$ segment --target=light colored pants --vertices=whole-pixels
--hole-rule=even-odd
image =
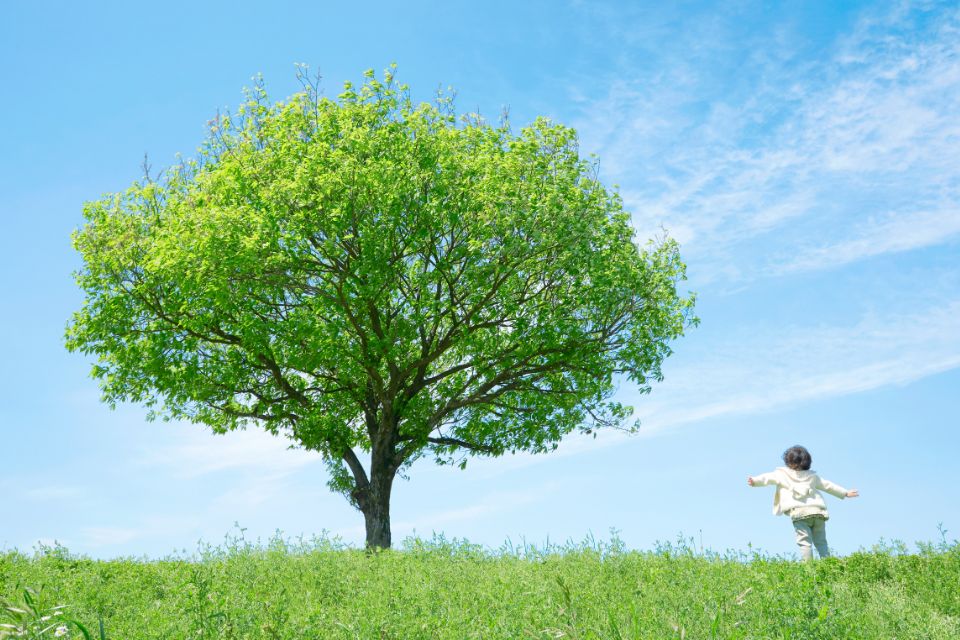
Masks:
[[[825,525],[826,521],[823,516],[811,516],[793,521],[796,535],[796,541],[804,561],[813,560],[812,545],[816,546],[820,558],[825,558],[830,556],[825,533]]]

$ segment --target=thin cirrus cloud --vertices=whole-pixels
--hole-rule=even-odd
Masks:
[[[173,478],[190,483],[202,477],[233,473],[230,487],[224,491],[204,496],[206,513],[216,516],[237,513],[238,508],[248,515],[269,508],[279,500],[306,499],[314,501],[326,495],[325,487],[309,485],[304,488],[301,472],[323,461],[319,453],[292,447],[290,441],[281,436],[274,435],[258,427],[216,435],[202,426],[177,423],[165,434],[170,442],[153,447],[133,461],[138,468],[160,467]]]
[[[951,205],[943,208],[906,214],[891,213],[858,226],[847,238],[813,247],[801,249],[798,254],[778,264],[773,263],[770,268],[777,274],[807,271],[841,266],[881,254],[907,251],[916,248],[941,244],[956,239],[960,234],[960,207]]]
[[[711,83],[709,66],[699,67],[676,51],[672,63],[691,70],[670,86],[653,74],[620,72],[599,101],[578,96],[584,116],[578,124],[585,147],[598,151],[607,174],[625,186],[622,193],[641,235],[650,236],[664,226],[684,244],[687,255],[701,266],[702,281],[779,275],[785,272],[832,268],[867,258],[940,244],[960,235],[957,211],[960,189],[960,10],[902,5],[883,15],[863,16],[851,35],[840,41],[816,64],[791,61],[790,40],[780,35],[753,44],[758,51],[783,46],[781,54],[757,55],[744,63],[742,75],[753,79],[749,90],[733,88],[703,113],[697,107]],[[718,29],[715,43],[701,43],[695,50],[721,49],[731,34]],[[760,237],[771,238],[767,249],[749,241]],[[817,242],[827,233],[840,239],[833,243]],[[797,253],[797,259],[784,265],[781,255]]]
[[[88,527],[81,530],[81,535],[85,546],[97,548],[100,547],[109,547],[117,545],[121,545],[142,537],[143,531],[135,529],[115,527]]]
[[[108,549],[132,543],[162,540],[181,535],[186,531],[195,532],[203,523],[203,516],[195,513],[160,513],[152,512],[148,514],[119,516],[126,522],[122,525],[111,525],[89,526],[81,528],[76,539],[70,542],[69,546],[75,542],[85,548],[93,550]]]
[[[548,496],[557,492],[559,488],[558,482],[549,482],[533,488],[501,491],[488,494],[474,504],[425,515],[412,519],[393,523],[392,528],[399,533],[413,536],[417,531],[434,530],[454,523],[475,521],[495,514],[513,511],[534,504],[541,503]]]
[[[238,469],[258,472],[265,475],[284,476],[320,461],[320,454],[299,449],[291,449],[289,441],[280,436],[273,435],[259,428],[252,428],[215,436],[203,427],[183,424],[178,432],[169,436],[173,443],[156,447],[141,455],[137,462],[142,466],[160,466],[168,468],[177,477],[188,479],[212,473]]]
[[[851,326],[787,329],[775,334],[734,336],[692,362],[681,366],[640,405],[637,414],[647,434],[719,416],[763,412],[823,398],[851,394],[891,385],[901,385],[960,366],[960,299],[940,306],[929,306],[914,313],[879,318],[867,316]]]

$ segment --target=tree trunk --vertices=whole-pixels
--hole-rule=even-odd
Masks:
[[[362,502],[360,506],[365,519],[366,533],[366,545],[367,549],[376,548],[385,549],[391,547],[390,512],[390,500],[393,481],[397,470],[375,454],[372,458],[370,480]]]

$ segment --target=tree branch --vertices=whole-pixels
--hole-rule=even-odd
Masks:
[[[496,453],[495,449],[486,445],[482,445],[469,442],[457,438],[447,437],[430,437],[427,439],[429,443],[447,446],[455,446],[474,451],[486,453]]]
[[[365,470],[352,448],[348,446],[343,449],[342,458],[350,468],[355,480],[356,490],[361,491],[367,490],[369,486],[369,481]]]

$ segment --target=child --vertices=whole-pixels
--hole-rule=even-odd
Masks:
[[[747,478],[749,486],[763,486],[773,484],[777,486],[773,508],[774,515],[790,515],[795,529],[796,540],[804,560],[812,560],[811,539],[821,558],[830,556],[825,534],[825,523],[829,516],[823,497],[818,490],[821,489],[839,498],[858,497],[858,490],[847,490],[820,477],[810,470],[812,459],[808,451],[800,445],[789,448],[783,453],[783,460],[787,467],[778,467],[775,471]]]

